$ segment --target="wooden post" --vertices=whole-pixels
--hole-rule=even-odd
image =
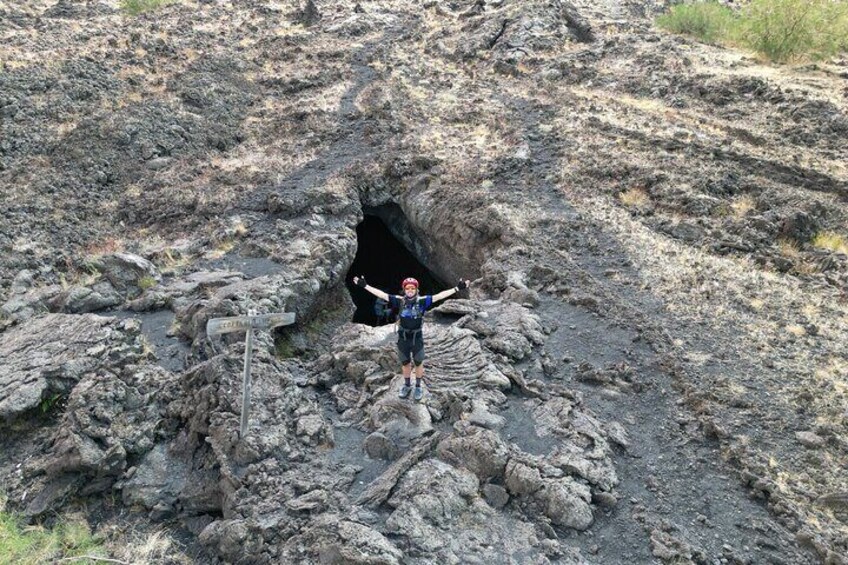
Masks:
[[[240,437],[245,437],[248,423],[250,399],[251,377],[251,362],[252,352],[253,332],[253,328],[248,328],[246,332],[243,377],[243,386],[242,407],[240,429]]]

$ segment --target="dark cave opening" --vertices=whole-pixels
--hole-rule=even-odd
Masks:
[[[395,233],[400,233],[415,248],[422,249],[399,207],[393,204],[376,208],[366,209],[364,219],[357,227],[357,252],[346,279],[346,284],[356,307],[353,318],[354,322],[375,326],[395,321],[391,315],[379,316],[375,310],[376,297],[364,290],[356,287],[353,282],[353,276],[364,276],[369,285],[380,289],[390,294],[401,294],[400,284],[405,277],[414,277],[419,281],[421,294],[435,294],[449,287],[432,273],[393,233],[387,226],[387,222],[395,227]]]

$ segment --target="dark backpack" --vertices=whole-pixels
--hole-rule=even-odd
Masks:
[[[378,319],[384,319],[387,321],[393,321],[394,317],[394,309],[390,306],[388,302],[382,299],[377,298],[374,304],[374,313]]]

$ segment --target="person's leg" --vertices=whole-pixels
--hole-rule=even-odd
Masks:
[[[419,348],[415,352],[413,358],[415,364],[416,382],[415,384],[414,399],[419,400],[423,397],[423,392],[421,387],[424,373],[424,368],[423,364],[424,360],[424,356],[423,343],[421,343]]]
[[[423,364],[418,364],[415,366],[416,380],[413,397],[415,401],[420,401],[423,396],[422,382],[423,376]]]
[[[400,398],[406,398],[410,393],[412,389],[411,384],[411,379],[412,365],[410,359],[410,352],[409,348],[404,341],[398,341],[398,352],[399,360],[402,366],[402,372],[404,379],[404,384],[401,388],[399,394]]]

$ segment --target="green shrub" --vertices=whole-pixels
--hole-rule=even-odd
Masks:
[[[54,394],[42,399],[39,404],[39,408],[42,415],[46,414],[52,410],[56,406],[58,402],[62,397],[62,395],[58,393],[54,393]]]
[[[120,5],[121,9],[133,16],[152,10],[169,3],[175,0],[121,0]]]
[[[702,2],[691,4],[679,4],[672,7],[669,12],[658,17],[657,24],[662,28],[675,33],[690,35],[706,42],[717,42],[727,37],[734,22],[733,12],[727,7],[716,2]]]
[[[151,276],[147,275],[142,277],[138,280],[137,285],[140,290],[145,291],[155,286],[157,283],[156,279]]]
[[[693,36],[702,41],[747,47],[774,62],[788,62],[803,59],[820,59],[835,55],[842,50],[848,50],[848,0],[750,0],[736,13],[714,1],[675,5],[669,12],[657,17],[657,25],[669,31]]]
[[[819,59],[834,55],[846,47],[848,28],[848,2],[840,0],[753,0],[742,8],[737,34],[738,41],[776,62],[787,62],[802,58]]]
[[[298,350],[292,342],[290,336],[286,335],[275,339],[275,353],[277,358],[282,359],[288,359],[296,357],[298,353]]]

